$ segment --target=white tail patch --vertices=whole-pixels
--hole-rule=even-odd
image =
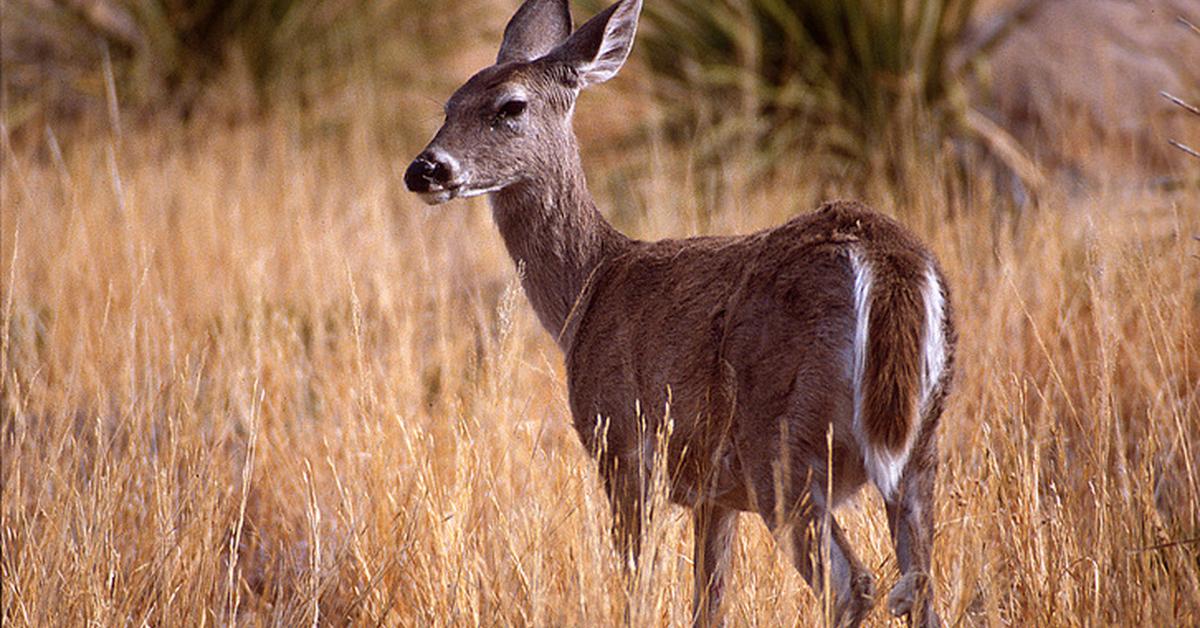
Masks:
[[[922,416],[927,412],[944,373],[946,358],[945,336],[942,329],[944,322],[944,297],[933,264],[927,266],[925,287],[922,294],[923,298],[925,319],[922,347],[922,376],[921,393],[919,405]]]
[[[884,448],[878,448],[870,445],[864,446],[864,463],[868,476],[881,492],[885,499],[891,499],[894,495],[904,468],[908,460],[917,430],[916,426],[912,426],[902,449],[898,452],[892,452]]]
[[[855,320],[855,326],[852,350],[851,365],[853,392],[853,407],[854,417],[853,424],[856,437],[860,445],[865,448],[867,440],[862,428],[862,410],[864,402],[864,394],[863,383],[868,342],[868,334],[870,310],[870,292],[873,279],[870,266],[859,250],[852,248],[849,255],[854,279],[853,289]]]
[[[870,308],[873,274],[869,263],[859,250],[851,249],[850,258],[854,279],[853,294],[854,298],[855,324],[852,357],[852,370],[854,419],[853,423],[854,435],[863,452],[864,464],[868,477],[877,485],[886,497],[890,497],[896,486],[910,447],[908,442],[900,457],[885,449],[872,446],[864,431],[862,419],[865,396],[864,381],[869,339]]]

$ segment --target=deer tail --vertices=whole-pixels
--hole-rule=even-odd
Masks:
[[[856,319],[853,343],[854,423],[868,476],[888,500],[894,495],[919,433],[926,407],[938,392],[946,362],[946,341],[943,323],[945,316],[945,297],[939,275],[932,262],[923,259],[918,266],[884,256],[872,258],[853,250],[850,256],[854,280],[853,294]]]

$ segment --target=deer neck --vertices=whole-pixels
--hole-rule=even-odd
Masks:
[[[574,309],[585,305],[581,296],[594,272],[602,262],[628,247],[631,241],[610,225],[596,208],[587,187],[577,151],[571,158],[561,160],[549,171],[508,187],[491,196],[493,215],[509,253],[520,270],[523,287],[540,321],[565,351],[570,345],[569,333],[563,331]]]

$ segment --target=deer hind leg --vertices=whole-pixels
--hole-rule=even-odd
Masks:
[[[948,320],[947,306],[936,268],[931,263],[926,270],[926,279],[920,295],[924,308],[920,349],[921,382],[919,393],[920,423],[910,427],[912,439],[907,459],[894,459],[891,475],[880,474],[874,478],[885,499],[890,529],[902,577],[888,595],[887,605],[892,615],[908,617],[910,625],[933,628],[941,625],[933,604],[931,569],[934,517],[933,499],[937,468],[936,429],[942,412],[953,362],[954,332]],[[895,479],[880,483],[881,478]]]
[[[895,617],[908,616],[910,625],[924,628],[936,628],[942,624],[933,607],[931,568],[931,556],[934,520],[933,496],[937,461],[935,444],[932,436],[918,448],[908,464],[896,490],[886,501],[887,517],[902,577],[888,594],[887,607]]]
[[[794,563],[820,598],[825,594],[825,575],[829,575],[829,590],[832,595],[834,626],[859,627],[874,605],[874,587],[873,578],[854,553],[837,521],[830,515],[816,518],[809,526],[792,528]],[[811,542],[817,539],[821,540],[818,546]]]
[[[858,627],[874,605],[874,583],[872,575],[857,557],[832,513],[827,512],[823,499],[813,499],[814,495],[804,499],[804,505],[795,513],[787,517],[781,530],[791,536],[793,564],[818,597],[824,599],[827,573],[834,621],[834,625],[841,627]],[[774,533],[778,525],[778,515],[769,505],[760,503],[760,514]]]
[[[737,523],[737,511],[710,503],[701,503],[694,508],[694,579],[693,624],[698,627],[713,627],[723,625],[721,606],[726,586],[726,580]]]

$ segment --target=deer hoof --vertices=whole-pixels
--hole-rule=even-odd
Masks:
[[[917,597],[926,584],[925,574],[915,573],[910,573],[903,576],[891,590],[887,600],[887,608],[892,615],[898,617],[909,615],[913,610]]]
[[[875,593],[874,578],[868,573],[859,573],[852,578],[849,594],[839,610],[838,615],[839,619],[835,624],[841,628],[852,628],[860,626],[873,607]]]

